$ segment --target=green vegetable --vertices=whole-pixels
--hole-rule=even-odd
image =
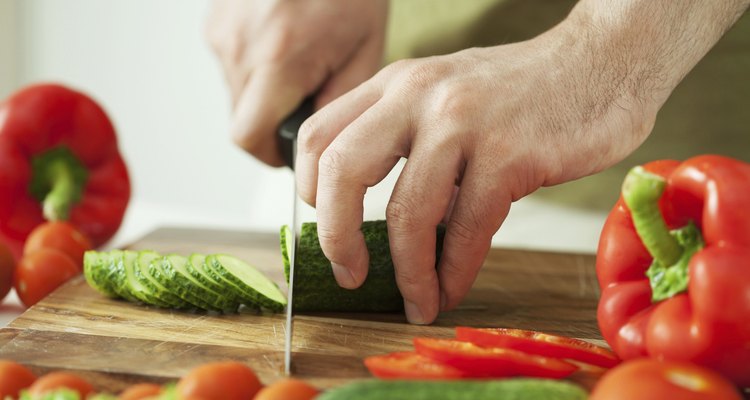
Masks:
[[[329,390],[315,399],[320,400],[378,400],[382,399],[395,400],[538,400],[583,400],[587,399],[587,393],[580,387],[570,382],[544,379],[517,378],[487,381],[419,381],[395,380],[374,380],[357,382]]]
[[[331,264],[322,251],[319,242],[316,223],[303,223],[297,247],[294,287],[294,311],[385,312],[399,311],[403,309],[403,299],[396,284],[394,268],[390,252],[386,221],[365,221],[361,227],[370,257],[368,275],[363,285],[354,290],[343,289],[337,284],[331,269]],[[289,247],[293,233],[289,226],[282,226],[281,231],[281,246],[287,283],[289,279]],[[444,227],[439,226],[437,230],[436,253],[436,265],[442,250]]]
[[[78,392],[67,388],[63,388],[50,391],[38,396],[33,396],[26,390],[21,391],[19,398],[19,400],[81,400]]]
[[[242,303],[248,307],[281,310],[286,302],[286,298],[276,285],[258,270],[238,259],[227,255],[209,255],[193,254],[188,258],[174,254],[164,256],[152,251],[113,250],[108,252],[88,251],[84,256],[84,274],[90,286],[104,295],[157,306],[182,309],[197,308],[220,312],[235,312]]]

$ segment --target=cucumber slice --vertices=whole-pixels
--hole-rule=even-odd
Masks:
[[[188,302],[196,305],[207,310],[211,310],[221,312],[235,312],[240,304],[228,299],[221,293],[212,290],[191,275],[186,269],[187,259],[188,258],[174,254],[170,254],[162,259],[161,262],[151,263],[150,273],[171,292]],[[162,275],[158,274],[160,268]]]
[[[331,263],[324,254],[320,246],[316,223],[303,223],[297,245],[294,287],[294,303],[293,307],[295,311],[372,312],[394,312],[403,310],[403,299],[396,284],[395,273],[390,251],[386,220],[364,221],[361,227],[370,257],[369,269],[366,280],[359,288],[352,290],[341,288],[337,283],[331,269]],[[287,282],[289,281],[289,260],[291,237],[294,234],[288,226],[283,226],[280,233],[282,254]],[[436,230],[436,266],[442,251],[442,245],[445,232],[444,226],[440,225]]]
[[[91,250],[85,252],[83,264],[84,276],[89,285],[103,295],[114,298],[119,297],[114,288],[112,280],[109,278],[110,272],[108,268],[109,258],[109,254]]]
[[[242,302],[242,297],[239,289],[220,279],[215,278],[215,276],[209,273],[209,269],[206,263],[207,256],[203,254],[198,254],[197,253],[189,255],[186,267],[187,271],[196,279],[206,286],[216,292],[225,294],[229,298],[231,298],[238,303]]]
[[[268,309],[278,311],[282,310],[287,301],[285,296],[274,282],[270,280],[267,276],[254,267],[235,257],[224,254],[206,256],[205,262],[208,273],[218,280],[222,280],[229,284],[234,286],[240,290],[244,302]]]
[[[109,252],[109,258],[106,262],[106,267],[109,272],[109,278],[112,283],[112,287],[119,297],[132,302],[139,302],[140,300],[131,293],[127,285],[127,274],[123,261],[124,250],[113,250]]]
[[[138,257],[135,262],[134,269],[135,275],[139,282],[149,290],[153,295],[171,308],[186,309],[195,308],[195,306],[187,302],[169,291],[155,279],[151,275],[149,271],[151,263],[159,260],[163,257],[158,253],[153,251],[146,250],[138,252]]]
[[[170,304],[162,301],[145,285],[143,285],[136,275],[136,262],[139,256],[138,252],[127,250],[123,252],[121,262],[125,272],[126,279],[124,282],[126,290],[134,297],[143,303],[165,308],[170,307]]]

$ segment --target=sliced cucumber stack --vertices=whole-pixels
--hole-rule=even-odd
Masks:
[[[192,254],[189,258],[172,253],[165,256],[153,251],[112,250],[107,252],[87,251],[84,257],[84,272],[87,283],[93,288],[104,295],[165,308],[186,309],[195,308],[225,313],[236,312],[241,305],[252,308],[260,308],[276,311],[282,310],[286,302],[286,297],[272,281],[256,268],[235,257],[221,254],[217,255]]]

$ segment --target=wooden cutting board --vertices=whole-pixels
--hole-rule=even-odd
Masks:
[[[164,382],[177,379],[193,367],[206,362],[230,359],[248,363],[266,384],[282,377],[284,330],[284,314],[261,315],[249,312],[227,315],[166,310],[109,299],[95,293],[80,276],[60,288],[0,331],[0,358],[15,360],[29,366],[38,374],[53,370],[68,370],[86,377],[100,390],[117,391],[134,382]],[[411,349],[414,336],[452,337],[456,325],[480,327],[509,327],[538,330],[581,338],[602,344],[596,323],[597,286],[593,255],[571,254],[505,249],[492,249],[474,286],[459,309],[441,314],[432,326],[412,326],[399,314],[309,314],[296,316],[294,347],[295,375],[322,388],[370,376],[362,363],[364,356]],[[164,253],[231,253],[258,267],[283,285],[282,265],[277,235],[226,231],[164,228],[151,233],[132,245],[132,249],[151,249]],[[602,372],[596,368],[575,373],[571,379],[589,387]]]

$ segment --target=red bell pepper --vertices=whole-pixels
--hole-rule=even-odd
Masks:
[[[598,308],[598,321],[603,336],[620,358],[626,359],[647,356],[676,361],[688,361],[714,369],[742,386],[750,386],[750,165],[727,157],[707,155],[692,158],[682,163],[675,161],[658,161],[631,170],[625,180],[621,197],[608,217],[601,234],[596,265],[601,292]]]
[[[120,226],[130,198],[130,182],[126,166],[119,152],[113,125],[101,107],[86,95],[59,85],[47,84],[28,87],[14,94],[0,105],[0,239],[10,246],[16,258],[20,257],[24,241],[33,228],[47,220],[67,220],[89,238],[94,246],[99,246],[112,237]]]

